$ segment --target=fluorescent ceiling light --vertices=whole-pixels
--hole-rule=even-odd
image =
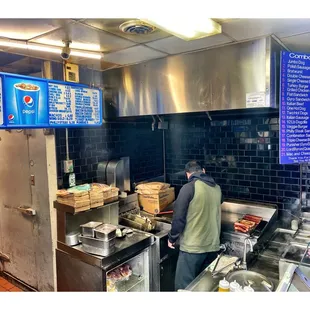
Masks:
[[[21,42],[8,40],[0,40],[0,46],[2,46],[16,48],[44,52],[57,54],[61,55],[62,48],[58,47],[49,46],[45,45],[41,45],[30,43]],[[96,59],[100,60],[102,58],[102,54],[98,53],[86,52],[78,50],[75,50],[71,49],[71,55],[73,56],[85,58]]]
[[[97,53],[86,52],[75,50],[71,50],[71,55],[73,56],[86,58],[95,59],[101,59],[102,57],[102,55]]]
[[[186,18],[175,16],[166,16],[158,16],[151,19],[141,19],[144,21],[162,30],[172,34],[182,39],[187,41],[199,39],[221,33],[222,29],[221,25],[217,23],[211,19],[197,16],[193,15],[192,18]]]
[[[101,46],[98,44],[91,44],[74,41],[70,43],[70,48],[73,49],[84,50],[100,52],[101,50]],[[35,40],[35,43],[58,47],[62,47],[65,46],[64,42],[61,40],[55,40],[49,39],[42,37],[44,38],[39,38]]]

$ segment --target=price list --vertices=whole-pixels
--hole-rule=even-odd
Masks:
[[[69,125],[96,125],[101,124],[100,104],[100,94],[98,89],[84,88],[80,86],[56,84],[54,83],[48,83],[49,95],[49,121],[50,125],[58,126]]]
[[[280,99],[280,163],[284,164],[301,163],[310,162],[310,126],[309,122],[310,114],[310,55],[290,52],[282,52],[281,57]]]

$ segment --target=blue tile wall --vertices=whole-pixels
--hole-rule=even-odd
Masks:
[[[169,129],[165,131],[166,142],[166,165],[167,179],[176,189],[176,193],[187,182],[184,172],[184,167],[187,162],[194,159],[200,161],[209,173],[221,187],[225,198],[237,199],[276,204],[280,210],[296,211],[300,206],[300,197],[302,197],[301,204],[306,209],[310,209],[310,165],[279,165],[279,123],[278,112],[272,112],[260,110],[257,113],[239,113],[219,112],[214,116],[211,112],[212,121],[205,113],[172,115],[164,117],[169,123]],[[162,130],[151,131],[152,118],[135,118],[137,119],[104,124],[101,128],[93,129],[69,129],[69,142],[70,158],[74,160],[77,183],[96,181],[96,172],[98,161],[117,158],[124,156],[130,156],[131,162],[131,183],[137,182],[163,175],[163,165]],[[61,163],[65,158],[65,130],[56,130],[58,173],[59,180],[63,177]]]
[[[129,156],[130,160],[131,182],[133,183],[163,175],[163,140],[162,132],[158,131],[152,131],[151,126],[152,121],[129,121],[120,123],[116,122],[103,124],[101,128],[87,129],[69,129],[68,133],[69,137],[69,149],[70,157],[74,162],[74,170],[78,184],[86,182],[97,182],[96,173],[98,162],[106,160],[115,159],[125,156]],[[66,159],[66,152],[65,129],[56,129],[56,143],[57,165],[59,187],[61,187],[63,176],[62,161]]]
[[[276,204],[281,209],[293,211],[298,209],[300,198],[300,165],[279,165],[279,123],[278,114],[269,112],[250,115],[230,115],[226,113],[219,114],[210,121],[205,113],[179,118],[171,118],[169,123],[170,129],[167,133],[166,163],[168,181],[179,190],[181,186],[187,182],[183,170],[186,163],[190,160],[198,160],[203,164],[206,170],[216,181],[221,187],[225,198],[237,199]],[[304,191],[306,191],[306,181],[304,181]]]

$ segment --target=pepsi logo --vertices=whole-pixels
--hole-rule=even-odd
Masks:
[[[8,116],[8,120],[11,121],[15,118],[13,114],[9,114]]]
[[[23,97],[23,102],[24,102],[26,106],[30,108],[34,106],[34,102],[31,96],[27,95]]]

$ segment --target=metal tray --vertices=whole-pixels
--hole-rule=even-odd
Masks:
[[[310,221],[308,218],[307,220],[303,220],[303,223],[301,225],[302,230],[305,230],[310,231]]]
[[[95,234],[95,238],[96,238],[100,239],[104,241],[108,241],[111,239],[115,238],[117,226],[109,224],[103,224],[99,226],[97,226],[94,230]]]
[[[302,259],[306,249],[307,248],[306,245],[304,245],[294,242],[293,242],[289,244],[282,256],[283,259],[287,261],[295,263],[299,263]]]
[[[288,244],[288,243],[293,241],[293,237],[296,232],[292,230],[277,228],[279,229],[276,229],[270,241],[282,244]]]
[[[282,245],[278,243],[274,242],[269,242],[266,247],[261,253],[261,256],[264,257],[276,259],[278,259],[281,257],[285,250],[287,246],[288,245],[282,244]]]
[[[86,252],[93,254],[102,256],[106,256],[114,252],[115,248],[115,238],[111,239],[108,241],[104,241],[100,239],[90,237],[86,237],[81,235],[80,234],[79,239],[81,241],[83,250]]]
[[[232,282],[235,280],[242,286],[252,285],[251,286],[255,292],[266,292],[267,290],[265,286],[261,283],[264,281],[268,284],[269,284],[270,290],[273,291],[274,287],[273,282],[271,281],[263,275],[259,273],[251,271],[245,270],[238,270],[240,271],[236,271],[229,273],[226,277],[227,281]]]
[[[294,239],[294,241],[305,245],[309,243],[310,243],[310,232],[300,231],[296,234],[296,235]]]
[[[102,225],[102,222],[96,222],[92,221],[81,225],[80,226],[82,230],[82,235],[86,237],[95,237],[95,234],[94,229],[99,226]]]

